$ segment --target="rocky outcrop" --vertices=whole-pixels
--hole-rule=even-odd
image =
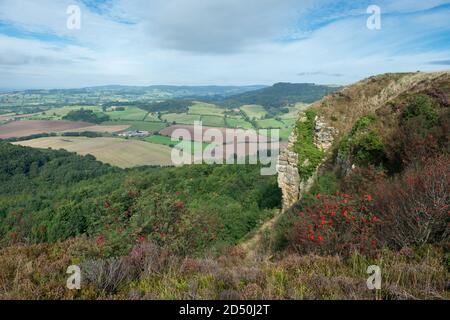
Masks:
[[[278,184],[282,192],[282,199],[283,211],[284,211],[292,207],[297,201],[301,199],[302,195],[310,189],[314,182],[317,175],[315,174],[307,180],[302,180],[299,174],[298,167],[298,155],[294,150],[294,148],[297,138],[295,131],[290,135],[287,148],[280,154],[277,167],[278,173]],[[314,142],[316,146],[325,150],[330,148],[334,140],[334,136],[337,132],[334,128],[327,125],[322,118],[316,118],[314,137]],[[302,115],[299,121],[300,121],[304,118]],[[308,159],[305,160],[307,163]]]
[[[300,176],[298,170],[298,154],[294,152],[294,145],[296,141],[296,136],[295,131],[290,135],[288,142],[288,146],[279,156],[277,168],[278,174],[278,185],[282,191],[283,211],[290,207],[298,201],[300,192]]]
[[[431,82],[449,78],[449,71],[431,73],[387,74],[368,78],[344,89],[340,92],[332,94],[314,104],[311,108],[317,112],[318,116],[315,120],[314,127],[314,145],[326,151],[330,149],[338,135],[343,135],[351,129],[355,121],[362,116],[375,113],[380,107],[397,98],[406,92],[420,91],[429,87]],[[298,171],[298,163],[299,155],[294,152],[297,139],[295,132],[290,136],[288,147],[279,155],[278,170],[278,183],[283,195],[283,210],[287,210],[294,205],[311,186],[314,182],[315,176],[303,182]],[[335,163],[343,175],[349,174],[355,167],[344,153],[338,152]],[[304,114],[300,116],[299,121],[307,121]],[[309,159],[305,159],[304,164],[308,163]],[[317,172],[321,170],[319,165]],[[335,126],[330,126],[331,122]],[[447,99],[444,95],[443,100]]]
[[[334,138],[337,134],[337,130],[333,127],[327,125],[323,117],[316,117],[315,123],[315,127],[314,144],[319,148],[323,150],[327,150],[331,147],[334,140]]]

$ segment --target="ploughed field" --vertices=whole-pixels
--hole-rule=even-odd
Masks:
[[[70,130],[74,130],[86,127],[92,126],[92,124],[84,122],[60,121],[50,121],[44,120],[28,121],[14,121],[0,126],[0,138],[5,139],[15,137],[20,137],[29,136],[34,134],[45,133],[58,132]]]
[[[56,121],[48,120],[24,120],[22,121],[14,121],[1,125],[0,126],[0,139],[6,139],[16,137],[24,137],[36,134],[47,133],[52,133],[72,131],[77,132],[83,131],[102,132],[119,132],[125,130],[130,126],[126,125],[111,125],[105,126],[95,125],[85,122],[77,122],[60,120]]]
[[[171,156],[172,148],[181,149],[194,156],[195,150],[205,150],[204,158],[214,157],[218,151],[210,152],[216,144],[208,145],[215,140],[206,138],[201,142],[194,135],[194,121],[201,121],[203,125],[203,134],[210,129],[214,129],[226,137],[226,130],[232,131],[238,129],[243,130],[250,129],[257,130],[261,128],[280,128],[280,150],[286,148],[287,140],[301,106],[297,105],[288,108],[288,112],[275,119],[270,117],[262,106],[256,105],[245,105],[239,108],[225,108],[214,104],[195,101],[185,111],[179,112],[172,110],[160,112],[151,112],[132,106],[104,108],[100,106],[74,105],[50,109],[32,114],[23,114],[5,113],[0,118],[0,139],[18,138],[16,144],[37,148],[63,149],[83,155],[88,154],[95,156],[97,160],[123,168],[147,165],[172,165]],[[107,115],[110,119],[99,124],[94,124],[89,122],[63,120],[69,113],[81,109],[88,110],[99,116]],[[240,147],[245,146],[238,151],[236,138],[234,151],[241,156],[257,154],[258,147],[257,143],[240,142]],[[151,134],[146,139],[137,137],[126,139],[111,137],[120,132],[137,130],[147,131]],[[172,141],[171,136],[175,129],[185,129],[189,132],[191,137],[182,141]],[[92,138],[63,136],[68,132],[97,132],[104,136]],[[223,145],[224,157],[228,157],[232,152],[229,147]],[[53,133],[58,136],[46,137],[29,137],[35,135]],[[260,138],[257,134],[253,134],[252,140]]]
[[[117,138],[107,138],[103,137],[99,138],[73,137],[47,137],[24,141],[16,142],[13,144],[37,148],[41,148],[64,149],[70,152],[75,152],[82,155],[92,154],[99,161],[123,168],[133,167],[147,165],[172,165],[171,156],[171,149],[167,146],[155,144],[138,140],[129,140]]]

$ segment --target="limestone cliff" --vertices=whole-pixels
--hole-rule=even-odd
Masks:
[[[312,185],[316,177],[316,173],[307,179],[301,179],[298,169],[299,155],[295,152],[294,147],[297,137],[295,129],[291,135],[290,135],[287,148],[280,154],[278,164],[278,183],[282,191],[283,199],[283,210],[287,210],[298,201],[301,197]],[[314,130],[314,144],[319,148],[326,152],[332,145],[337,131],[334,127],[328,126],[324,119],[316,116]],[[304,121],[304,114],[300,114],[300,122]],[[307,162],[308,158],[304,161]]]
[[[313,141],[315,146],[324,152],[322,163],[330,157],[333,144],[350,131],[355,122],[362,116],[371,113],[382,112],[382,108],[401,95],[406,92],[418,92],[431,87],[433,83],[450,79],[450,72],[423,73],[406,73],[386,74],[369,78],[347,87],[341,91],[330,95],[309,107],[317,113],[314,123]],[[308,156],[296,153],[297,131],[295,129],[289,138],[288,147],[280,154],[278,164],[278,183],[283,195],[283,211],[293,206],[312,185],[317,175],[320,164],[316,169],[316,173],[306,178],[301,178],[298,167],[308,163]],[[347,174],[354,168],[354,164],[349,161],[345,156],[338,154],[334,162],[341,169],[341,173]],[[297,126],[302,124],[305,119],[305,114],[301,113]],[[384,129],[389,129],[389,123],[385,123]]]

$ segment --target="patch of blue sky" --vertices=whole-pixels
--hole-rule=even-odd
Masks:
[[[346,18],[367,15],[366,11],[369,5],[374,1],[366,0],[361,1],[335,1],[319,7],[312,7],[298,20],[296,28],[304,30],[313,31],[324,27],[335,22]]]
[[[374,3],[374,0],[348,1],[341,0],[315,7],[312,7],[298,20],[296,28],[306,31],[312,31],[316,30],[343,19],[368,15],[367,8],[371,5],[378,5],[381,10],[381,14],[390,17],[402,17],[403,15],[414,14],[428,14],[442,11],[450,8],[450,3],[441,4],[424,10],[419,10],[406,12],[392,11],[386,12],[386,7],[388,8],[389,1],[383,0]]]
[[[414,40],[416,41],[411,41],[402,45],[395,53],[400,54],[405,54],[413,52],[433,52],[433,51],[437,52],[446,50],[450,52],[450,34],[447,30],[447,32],[443,32],[435,33],[421,37],[420,41]]]
[[[27,30],[24,28],[20,27],[15,24],[5,21],[0,20],[0,34],[8,36],[17,38],[26,39],[39,40],[45,42],[49,42],[57,44],[73,44],[76,42],[75,38],[68,36],[63,36],[57,35],[53,33],[47,32],[36,32]]]
[[[112,0],[81,0],[81,1],[85,7],[89,9],[90,11],[101,15],[107,13],[110,9],[113,2]]]
[[[308,9],[296,22],[291,28],[291,32],[273,40],[280,43],[293,42],[305,39],[313,32],[329,25],[348,18],[367,16],[367,7],[374,1],[368,0],[364,0],[360,1],[336,1],[319,4]]]
[[[117,23],[128,25],[133,25],[138,22],[130,19],[123,18],[113,14],[111,9],[113,8],[114,4],[114,0],[81,0],[82,4],[89,10],[94,13],[102,16]]]
[[[367,12],[368,6],[373,4],[372,0],[354,1],[356,2],[336,1],[331,5],[325,5],[321,7],[311,8],[297,21],[296,25],[291,28],[291,32],[276,39],[275,42],[293,42],[305,39],[313,32],[334,23],[348,19],[356,19],[361,18],[366,19],[370,16]],[[400,49],[403,52],[411,49],[415,46],[418,49],[434,48],[435,50],[449,48],[450,44],[448,40],[450,36],[450,23],[447,28],[441,32],[438,30],[434,30],[433,35],[425,37],[420,45],[416,41]],[[431,14],[440,13],[445,13],[448,11],[450,17],[450,3],[438,5],[424,10],[420,10],[405,12],[394,11],[388,12],[383,12],[383,0],[380,4],[382,19],[395,19],[398,21],[405,20],[412,17],[418,17]]]

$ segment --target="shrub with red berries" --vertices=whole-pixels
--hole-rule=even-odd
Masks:
[[[301,253],[312,252],[323,254],[332,254],[337,253],[348,254],[356,250],[360,252],[374,252],[378,247],[378,243],[375,236],[374,230],[375,226],[381,224],[382,222],[375,212],[370,209],[370,203],[375,200],[372,195],[365,195],[362,199],[350,196],[352,195],[338,193],[332,196],[325,196],[318,194],[314,202],[309,206],[298,212],[298,218],[294,225],[291,235],[292,239],[292,247],[297,251]]]

